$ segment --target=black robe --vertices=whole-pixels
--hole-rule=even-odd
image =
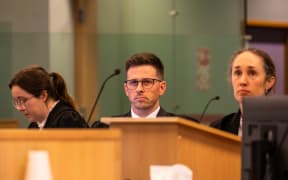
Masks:
[[[47,118],[47,120],[44,126],[44,128],[89,128],[89,127],[84,118],[75,110],[69,105],[63,102],[64,101],[59,101],[49,114]],[[29,124],[28,128],[38,128],[38,124],[35,122],[33,122]]]
[[[229,114],[225,116],[221,119],[219,120],[217,120],[211,123],[210,126],[227,132],[232,133],[236,135],[238,135],[238,132],[240,124],[240,120],[241,114],[240,109],[238,112]]]

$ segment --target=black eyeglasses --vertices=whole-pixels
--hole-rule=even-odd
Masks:
[[[145,78],[141,80],[134,79],[128,80],[125,81],[126,87],[130,90],[135,90],[138,86],[139,83],[141,83],[141,84],[144,89],[148,89],[152,88],[156,81],[157,82],[162,82],[162,80],[150,78]]]

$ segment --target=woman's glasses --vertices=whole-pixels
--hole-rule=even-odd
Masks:
[[[14,98],[12,99],[12,103],[15,108],[24,107],[25,107],[25,105],[27,102],[28,101],[34,97],[32,96],[30,97],[20,97]]]

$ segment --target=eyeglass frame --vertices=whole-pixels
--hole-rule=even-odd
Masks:
[[[16,109],[20,107],[26,107],[26,105],[27,101],[28,101],[34,97],[34,96],[27,97],[19,96],[21,97],[14,98],[12,99],[12,103],[13,105]]]
[[[153,87],[155,83],[155,81],[160,82],[164,81],[163,80],[152,78],[144,78],[141,80],[134,79],[126,80],[124,81],[125,85],[126,85],[127,89],[132,90],[138,89],[136,88],[138,87],[140,82],[141,82],[141,87],[142,85],[143,89],[149,89]],[[151,82],[151,87],[145,87],[145,85],[143,85],[143,81],[147,80],[145,81],[150,80],[151,80],[152,84]],[[128,83],[133,81],[138,83],[136,84],[138,85],[133,86],[133,88],[129,88],[129,87]]]

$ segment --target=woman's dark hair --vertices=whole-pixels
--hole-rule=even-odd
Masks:
[[[238,55],[243,53],[246,52],[250,52],[257,56],[261,58],[264,66],[263,68],[264,68],[266,75],[266,80],[268,80],[272,77],[275,77],[276,79],[276,69],[272,59],[270,55],[264,51],[260,49],[254,48],[245,48],[247,49],[242,49],[236,52],[232,57],[230,63],[228,73],[229,71],[229,77],[231,77],[232,71],[232,66],[235,59]],[[276,83],[271,87],[271,88],[267,90],[267,93],[271,92],[271,91],[274,87]]]
[[[151,53],[144,52],[142,53],[135,54],[131,56],[127,59],[125,66],[126,66],[126,74],[130,67],[133,67],[143,65],[150,65],[154,67],[156,69],[157,73],[162,80],[163,80],[164,76],[164,67],[160,59],[155,55]]]
[[[9,88],[12,89],[12,87],[16,85],[28,92],[36,97],[40,96],[43,90],[46,90],[49,98],[51,98],[55,100],[60,100],[70,105],[75,109],[75,105],[73,100],[69,94],[68,93],[65,82],[63,78],[60,74],[53,72],[49,73],[42,67],[33,65],[22,69],[14,75],[9,84]]]

